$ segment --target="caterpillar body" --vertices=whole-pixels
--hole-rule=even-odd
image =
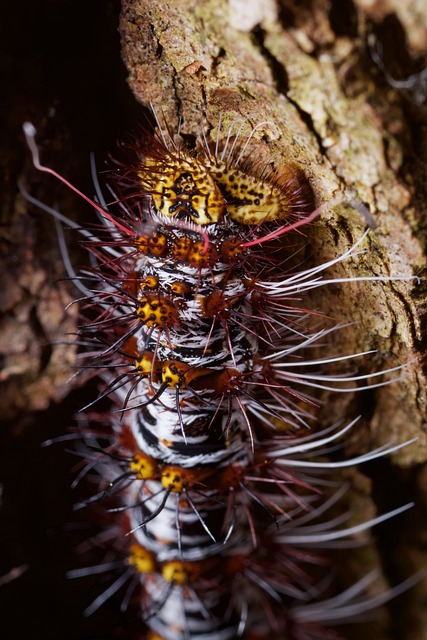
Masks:
[[[330,637],[327,626],[355,619],[363,610],[382,601],[362,599],[364,581],[336,597],[325,598],[318,568],[325,561],[318,549],[363,530],[395,513],[390,513],[357,527],[338,526],[344,519],[318,520],[342,496],[341,488],[328,497],[323,496],[323,471],[369,460],[403,446],[384,447],[352,460],[331,463],[324,457],[356,423],[343,421],[317,433],[315,426],[316,389],[352,390],[369,376],[326,373],[328,365],[367,354],[309,356],[337,327],[329,324],[320,329],[316,314],[305,309],[304,294],[335,280],[324,276],[329,266],[355,255],[362,240],[330,263],[307,268],[291,267],[293,250],[287,235],[320,215],[323,207],[314,210],[311,189],[299,168],[290,165],[270,172],[258,166],[251,148],[252,135],[244,142],[230,131],[224,144],[209,145],[204,138],[193,153],[177,145],[168,132],[144,137],[137,145],[134,165],[118,168],[114,182],[115,206],[92,202],[104,224],[90,232],[86,244],[97,262],[78,279],[90,317],[80,327],[78,341],[84,348],[82,368],[100,373],[103,386],[99,397],[111,396],[118,408],[107,416],[94,416],[95,427],[83,435],[81,476],[98,474],[99,491],[88,501],[106,504],[112,523],[103,543],[109,548],[103,564],[70,571],[70,577],[112,573],[111,582],[86,609],[88,616],[119,590],[123,590],[122,609],[133,608],[151,640],[223,640],[273,637],[300,640]],[[27,124],[26,133],[37,168],[54,173],[40,165],[32,128]],[[371,387],[384,383],[374,376]]]

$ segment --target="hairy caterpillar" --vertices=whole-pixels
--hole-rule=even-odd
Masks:
[[[230,132],[222,147],[202,141],[194,154],[176,145],[169,134],[139,140],[134,166],[118,169],[115,184],[117,206],[114,210],[93,202],[105,225],[89,233],[87,245],[97,262],[81,276],[80,287],[94,317],[82,325],[79,340],[86,354],[82,367],[101,371],[104,387],[99,396],[113,395],[119,408],[108,417],[100,416],[84,437],[81,453],[87,461],[80,474],[99,473],[99,491],[88,502],[107,502],[112,518],[104,564],[71,571],[71,577],[117,571],[110,584],[85,610],[89,615],[123,586],[123,609],[131,603],[152,637],[168,640],[248,637],[324,638],[324,626],[350,620],[382,601],[361,599],[364,581],[340,595],[322,600],[323,582],[306,567],[323,563],[313,550],[368,528],[408,506],[357,527],[340,527],[341,517],[319,524],[318,519],[341,495],[340,489],[328,499],[322,498],[324,479],[317,472],[370,460],[403,446],[385,447],[349,461],[331,462],[323,458],[356,422],[342,422],[316,434],[313,389],[344,391],[369,376],[324,373],[325,367],[368,354],[309,356],[336,326],[318,327],[300,299],[304,293],[340,280],[322,276],[329,266],[356,255],[363,237],[347,252],[330,263],[307,268],[287,266],[294,250],[287,245],[282,257],[282,236],[313,220],[323,208],[312,211],[311,194],[300,171],[292,166],[267,173],[254,162],[249,139],[244,143]],[[39,164],[33,128],[27,124],[25,130],[37,168],[55,173]]]

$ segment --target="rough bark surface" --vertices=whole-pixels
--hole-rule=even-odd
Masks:
[[[418,438],[392,458],[347,474],[353,485],[347,497],[356,522],[414,499],[417,505],[410,513],[380,528],[371,547],[348,558],[342,580],[344,585],[373,566],[380,567],[382,585],[399,582],[427,563],[426,510],[426,385],[424,368],[426,292],[425,275],[427,154],[426,131],[427,107],[423,99],[422,73],[427,61],[427,19],[423,0],[269,0],[264,2],[253,0],[123,0],[120,24],[122,51],[132,92],[141,105],[151,104],[172,132],[179,126],[183,140],[191,146],[202,132],[215,140],[221,115],[223,137],[232,123],[244,122],[243,135],[264,121],[252,138],[258,156],[277,166],[290,161],[302,167],[313,189],[317,205],[341,197],[307,230],[306,261],[319,263],[343,252],[362,235],[366,222],[346,203],[354,197],[370,209],[376,225],[362,246],[366,253],[336,269],[344,275],[419,275],[422,282],[350,283],[324,292],[310,303],[346,325],[330,347],[337,354],[375,349],[375,355],[360,362],[361,374],[408,362],[399,381],[364,395],[325,398],[321,418],[324,425],[344,416],[363,416],[346,447],[345,455],[356,455],[386,443]],[[45,465],[37,444],[50,435],[64,432],[70,418],[61,417],[85,403],[72,397],[61,410],[55,404],[69,392],[65,384],[74,356],[73,348],[54,342],[75,329],[76,310],[62,311],[75,294],[67,283],[57,283],[64,273],[49,219],[42,219],[15,190],[16,179],[21,176],[28,191],[51,205],[60,197],[62,211],[71,216],[76,205],[65,199],[62,189],[34,174],[18,131],[21,121],[35,119],[46,150],[43,160],[71,177],[88,174],[87,147],[112,148],[115,135],[130,128],[129,123],[142,116],[126,93],[124,75],[118,68],[119,49],[113,35],[118,3],[94,2],[89,16],[83,3],[41,2],[42,19],[19,4],[8,10],[4,25],[20,23],[24,54],[5,31],[3,42],[8,43],[6,84],[10,89],[5,111],[8,127],[0,141],[4,170],[4,218],[8,225],[2,244],[3,280],[0,350],[3,357],[2,394],[5,505],[2,516],[7,523],[6,544],[12,562],[5,564],[3,574],[14,565],[30,563],[29,581],[19,595],[19,579],[13,583],[12,600],[33,591],[46,565],[61,564],[60,549],[49,555],[43,528],[68,519],[63,513],[52,515],[70,481],[56,457],[46,473],[38,467]],[[427,638],[427,590],[424,580],[389,610],[389,616],[362,633],[378,640],[423,640]],[[82,624],[75,622],[62,634],[63,624],[83,606],[80,599],[73,613],[60,607],[51,631],[42,613],[43,597],[35,616],[44,637],[85,637],[88,628],[109,630],[110,619]],[[43,583],[47,600],[68,592],[55,569],[47,571],[51,584]],[[62,44],[64,17],[55,4],[73,18],[77,38]],[[38,543],[23,534],[29,514],[40,529]],[[30,500],[23,468],[29,469],[37,488]],[[346,631],[349,637],[362,638],[360,628]],[[16,64],[25,79],[16,87]],[[50,516],[35,515],[44,506]],[[23,451],[20,464],[12,461]],[[53,490],[57,475],[62,479]]]

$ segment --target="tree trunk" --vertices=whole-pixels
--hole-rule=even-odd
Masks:
[[[133,96],[146,107],[151,103],[160,121],[191,147],[203,133],[212,141],[242,127],[242,136],[255,131],[250,144],[260,161],[279,167],[290,162],[301,166],[313,190],[316,205],[331,202],[318,221],[303,229],[306,239],[304,264],[319,264],[345,252],[363,234],[367,220],[349,204],[354,200],[368,208],[376,224],[361,247],[363,254],[335,268],[341,276],[420,276],[420,283],[408,279],[379,282],[354,282],[328,288],[311,298],[310,305],[343,325],[329,348],[336,355],[375,350],[375,354],[360,359],[359,372],[366,373],[405,364],[399,381],[363,394],[338,394],[323,398],[320,425],[362,416],[342,455],[355,456],[382,445],[417,438],[417,442],[398,451],[391,459],[382,460],[345,475],[353,483],[347,499],[357,522],[415,499],[416,508],[379,528],[373,545],[350,553],[341,581],[348,584],[374,566],[380,569],[382,585],[397,584],[426,564],[426,412],[425,377],[422,366],[425,344],[425,272],[427,143],[421,55],[426,56],[427,17],[421,0],[300,0],[168,0],[123,0],[120,24],[122,51]],[[53,405],[69,392],[64,384],[75,353],[69,346],[51,344],[74,329],[77,314],[63,313],[63,305],[76,295],[67,284],[57,282],[59,259],[49,221],[27,216],[28,204],[19,196],[13,201],[15,180],[24,164],[27,189],[51,206],[64,190],[34,174],[23,146],[16,152],[19,120],[33,117],[44,140],[45,163],[78,178],[92,131],[95,150],[112,149],[115,135],[126,132],[134,115],[143,118],[126,94],[112,27],[114,3],[97,2],[88,17],[83,2],[77,9],[86,25],[55,68],[52,60],[58,51],[49,51],[50,58],[27,53],[28,77],[37,72],[47,90],[42,99],[29,79],[6,113],[15,135],[4,140],[4,158],[9,161],[6,204],[15,202],[15,215],[4,244],[5,272],[1,351],[5,359],[3,414],[9,421],[4,437],[5,450],[13,452],[23,446],[27,457],[40,453],[33,443],[66,430],[67,424],[34,437],[35,424],[58,419],[62,412]],[[388,608],[389,618],[368,626],[365,635],[380,640],[427,640],[426,587],[425,581]],[[23,467],[13,471],[5,461],[5,505],[15,564],[29,563],[35,576],[44,569],[13,495],[14,483],[22,483]],[[42,472],[36,498],[39,509],[45,499],[52,514],[62,498]],[[50,474],[62,474],[61,487],[69,482],[54,451]],[[66,401],[70,414],[83,403],[79,398]],[[73,613],[57,614],[58,630]],[[76,625],[69,637],[83,637],[86,630]],[[73,205],[67,200],[60,210],[71,217]],[[62,24],[49,14],[51,33]],[[361,637],[361,629],[348,629],[348,637]],[[18,502],[26,510],[30,501],[26,494]],[[22,541],[23,554],[16,551],[15,538]],[[22,32],[29,37],[27,12]],[[31,461],[32,474],[38,475],[37,463]],[[42,528],[46,519],[32,516]],[[77,26],[79,19],[65,3]],[[98,623],[109,628],[110,618]],[[55,152],[54,160],[47,155],[48,148]],[[22,95],[31,97],[31,109]],[[60,584],[62,594],[71,588]],[[46,638],[48,626],[40,624]],[[80,52],[76,62],[73,47]],[[51,595],[54,587],[43,587]]]

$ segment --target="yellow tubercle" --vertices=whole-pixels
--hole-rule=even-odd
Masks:
[[[177,323],[177,310],[171,301],[163,295],[148,294],[140,298],[136,313],[137,318],[143,322],[148,327],[155,327],[166,328]]]
[[[149,574],[154,572],[156,568],[156,563],[153,555],[146,549],[140,545],[135,543],[136,544],[132,544],[129,550],[128,563],[135,568],[138,573],[145,574]]]
[[[154,289],[158,287],[159,283],[159,278],[153,275],[147,275],[146,277],[140,280],[139,285],[140,289]]]
[[[187,486],[190,481],[191,484],[192,477],[190,473],[185,470],[179,467],[175,466],[166,466],[162,472],[161,477],[161,483],[164,488],[171,491],[173,493],[181,493],[186,486]]]
[[[158,467],[156,460],[144,454],[136,454],[133,459],[130,463],[130,471],[135,474],[136,479],[143,480],[148,479],[152,479],[156,476]]]
[[[184,236],[183,237],[177,238],[173,244],[171,249],[173,258],[179,261],[185,261],[191,248],[193,243],[190,237]]]
[[[170,287],[173,294],[179,296],[183,297],[191,292],[191,286],[188,284],[184,282],[179,281],[175,281]]]
[[[150,352],[144,352],[143,355],[135,359],[135,369],[138,374],[145,375],[150,375],[152,371],[153,365],[153,361],[154,355]]]
[[[138,251],[144,255],[152,255],[158,257],[163,256],[167,252],[168,248],[168,242],[167,238],[164,234],[158,233],[153,234],[155,235],[143,235],[139,236],[136,240],[136,244]]]
[[[175,561],[165,562],[162,568],[162,576],[166,582],[182,586],[192,582],[199,576],[200,571],[197,565],[187,562]]]

